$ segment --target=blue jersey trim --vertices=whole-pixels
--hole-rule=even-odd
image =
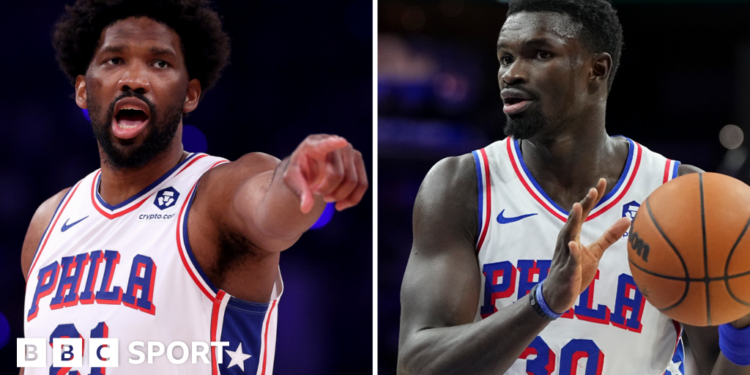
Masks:
[[[206,284],[212,289],[214,293],[218,293],[219,289],[213,284],[204,272],[195,258],[193,253],[189,242],[188,229],[188,220],[190,209],[197,191],[197,182],[192,194],[188,198],[188,202],[185,211],[183,219],[183,241],[185,245],[185,249],[189,257],[192,264]]]
[[[514,148],[516,152],[518,159],[520,166],[521,164],[522,169],[529,180],[535,187],[546,201],[552,205],[567,216],[568,215],[568,211],[562,208],[555,202],[551,199],[536,181],[528,169],[525,163],[520,147],[519,140],[513,138]]]
[[[682,336],[680,336],[671,360],[674,364],[679,363],[679,372],[684,375],[685,375],[685,364],[684,345],[683,341]],[[665,370],[664,375],[677,375],[668,370]]]
[[[68,190],[58,204],[43,234],[40,239],[39,243],[32,258],[32,262],[28,271],[31,271],[31,267],[33,266],[37,256],[45,237],[49,231],[51,226],[61,207],[63,203],[71,192],[75,189],[75,185]]]
[[[520,149],[519,140],[515,139],[512,139],[519,162],[525,174],[529,180],[535,187],[546,201],[552,205],[558,210],[566,215],[570,215],[568,211],[562,208],[550,198],[533,177],[525,163],[522,153]],[[632,140],[626,137],[622,137],[629,141],[628,157],[625,168],[617,183],[611,191],[597,203],[596,208],[609,199],[618,192],[618,190],[625,180],[630,169],[635,151],[635,146]]]
[[[599,201],[595,207],[597,207],[602,204],[608,200],[616,193],[617,193],[622,184],[624,183],[632,164],[636,147],[633,141],[626,137],[622,137],[627,140],[629,144],[628,155],[627,161],[625,167],[621,176],[617,183],[609,193]]]
[[[230,346],[223,348],[223,363],[218,364],[220,374],[238,374],[237,365],[232,369],[228,368],[230,361],[226,350],[237,352],[241,343],[242,352],[249,356],[243,362],[245,374],[255,374],[263,364],[263,350],[266,343],[263,334],[265,319],[271,319],[271,315],[267,317],[271,305],[266,303],[264,307],[247,309],[238,307],[237,300],[232,297],[229,301],[223,317],[220,341],[228,342]],[[243,306],[247,307],[248,302],[241,302]],[[265,348],[266,353],[270,348]],[[266,373],[270,373],[270,367]]]
[[[253,302],[242,300],[231,295],[227,305],[228,309],[229,307],[253,314],[260,314],[265,315],[271,303],[261,303]]]
[[[478,222],[477,237],[479,237],[483,228],[482,224],[483,196],[483,180],[482,176],[480,159],[477,151],[472,151],[475,163],[478,182]]]
[[[681,162],[679,161],[673,160],[674,165],[673,168],[672,175],[672,179],[678,177],[679,165],[680,167]]]
[[[95,196],[99,203],[108,210],[113,211],[128,205],[134,201],[140,198],[155,187],[162,183],[166,179],[179,168],[193,158],[198,153],[192,153],[184,160],[161,176],[161,177],[136,194],[124,201],[116,205],[111,205],[104,201],[99,194],[101,179],[101,175],[100,173],[96,182]]]

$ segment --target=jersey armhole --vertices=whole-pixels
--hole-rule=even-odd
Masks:
[[[679,167],[682,162],[674,160],[668,159],[666,161],[663,178],[663,183],[670,181],[678,176]]]
[[[489,164],[485,148],[472,152],[474,159],[477,176],[478,198],[477,216],[478,220],[477,237],[476,249],[478,254],[481,249],[485,239],[489,225],[491,209],[491,185]]]
[[[27,276],[27,281],[30,278],[35,265],[41,255],[42,250],[46,244],[46,240],[49,236],[56,223],[57,219],[61,216],[67,204],[74,194],[81,183],[80,180],[75,186],[68,190],[59,203],[48,224],[48,225],[40,239],[39,243],[32,259],[32,262],[29,268]]]
[[[188,220],[191,207],[194,201],[200,178],[195,183],[188,194],[186,200],[182,203],[182,207],[178,217],[177,232],[177,243],[181,260],[189,275],[193,280],[198,288],[213,302],[220,302],[225,295],[230,305],[235,300],[241,303],[257,304],[257,303],[242,300],[228,294],[214,285],[205,273],[195,257],[189,241],[188,228]],[[279,299],[283,293],[284,286],[279,269],[274,283],[270,300],[263,304],[268,305]],[[203,173],[216,167],[219,165],[229,163],[229,161],[222,159],[211,164]]]

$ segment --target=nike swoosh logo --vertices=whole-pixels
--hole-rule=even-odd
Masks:
[[[497,222],[500,224],[506,224],[516,222],[528,217],[533,216],[538,214],[536,213],[529,214],[513,217],[505,217],[503,216],[504,210],[502,210],[500,214],[499,214],[497,218]]]
[[[89,217],[87,216],[83,218],[70,224],[68,224],[69,219],[66,220],[66,221],[61,228],[61,232],[65,232],[66,231],[75,225]]]

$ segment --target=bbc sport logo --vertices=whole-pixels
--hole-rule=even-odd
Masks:
[[[153,364],[155,358],[166,355],[170,363],[177,365],[185,363],[190,359],[192,364],[198,364],[198,358],[205,364],[209,364],[209,348],[221,348],[229,346],[229,342],[196,342],[191,342],[189,348],[187,343],[175,341],[166,346],[162,342],[151,341],[147,342],[139,341],[133,341],[128,346],[128,352],[132,355],[128,359],[128,363],[134,365]],[[58,368],[68,368],[83,367],[83,338],[54,338],[52,345],[52,366]],[[104,368],[119,367],[119,340],[114,338],[91,338],[88,347],[88,366]],[[43,338],[17,338],[17,368],[48,367],[47,358],[47,340]],[[175,352],[177,348],[181,348],[181,356],[177,357]],[[216,362],[221,364],[223,355],[219,355]]]

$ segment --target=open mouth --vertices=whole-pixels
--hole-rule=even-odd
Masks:
[[[144,101],[134,97],[127,97],[119,100],[115,105],[114,114],[112,121],[112,131],[114,136],[121,139],[131,139],[136,137],[144,131],[149,121],[151,115],[149,106]]]
[[[506,98],[503,102],[507,105],[512,105],[517,104],[524,101],[528,101],[526,99],[516,98]]]
[[[504,105],[503,109],[504,113],[508,115],[512,115],[520,113],[524,111],[532,101],[528,99],[516,98],[504,98]]]
[[[148,115],[144,111],[137,109],[125,108],[120,110],[115,117],[118,125],[123,128],[134,128],[144,123],[148,120]]]

